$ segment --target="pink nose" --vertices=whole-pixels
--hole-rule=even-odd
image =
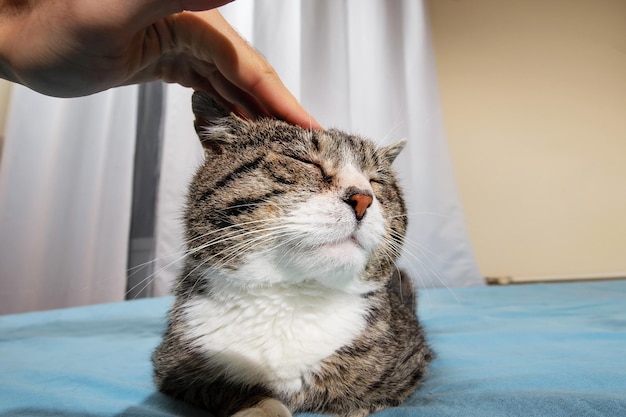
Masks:
[[[346,202],[354,209],[356,216],[357,220],[361,220],[364,216],[367,210],[371,205],[373,201],[373,197],[370,195],[359,193],[355,193],[348,197]]]

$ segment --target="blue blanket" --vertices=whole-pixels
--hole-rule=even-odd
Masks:
[[[402,406],[381,411],[377,416],[626,416],[626,281],[540,285],[427,290],[420,293],[419,313],[437,356],[425,385]],[[64,416],[68,417],[149,416],[207,416],[202,411],[159,394],[151,381],[150,355],[160,338],[171,297],[0,317],[0,416]]]

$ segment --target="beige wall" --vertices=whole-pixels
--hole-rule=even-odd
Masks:
[[[626,272],[626,0],[429,0],[428,4],[433,34],[446,130],[470,233],[481,272],[487,276],[512,275],[610,274]]]

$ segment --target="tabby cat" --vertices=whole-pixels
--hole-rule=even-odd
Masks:
[[[164,339],[153,355],[155,381],[162,392],[206,408],[217,416],[289,417],[294,412],[306,411],[354,417],[364,416],[383,408],[400,404],[420,385],[432,356],[415,313],[414,296],[410,280],[394,264],[402,245],[407,222],[404,200],[391,166],[405,142],[379,148],[368,140],[335,130],[311,131],[272,119],[244,120],[223,110],[210,96],[196,92],[193,97],[196,128],[206,153],[206,160],[190,186],[185,217],[188,248],[185,265],[175,288],[175,298]]]

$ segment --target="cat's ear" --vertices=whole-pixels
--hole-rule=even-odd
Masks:
[[[241,134],[248,122],[228,110],[216,99],[207,93],[195,91],[192,97],[192,109],[195,116],[194,126],[203,147],[209,151],[221,153],[222,147],[235,141]]]
[[[402,139],[394,143],[385,147],[379,149],[379,155],[386,161],[391,165],[402,150],[403,150],[407,142],[407,139]]]
[[[192,109],[196,119],[196,124],[204,125],[212,123],[211,120],[223,117],[227,117],[230,115],[230,111],[225,108],[219,101],[209,94],[199,91],[194,91],[192,98]]]

